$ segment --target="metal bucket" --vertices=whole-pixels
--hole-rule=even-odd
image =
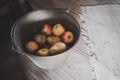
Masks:
[[[66,60],[68,55],[69,55],[69,52],[71,49],[77,42],[79,38],[80,34],[80,27],[77,21],[68,13],[61,9],[42,9],[44,10],[40,10],[32,11],[26,14],[19,19],[14,25],[11,31],[11,38],[13,45],[15,53],[16,52],[25,56],[27,57],[25,58],[28,58],[35,64],[39,67],[45,69],[53,69],[57,68],[63,64]],[[32,35],[35,30],[39,30],[43,24],[44,24],[47,23],[51,25],[58,23],[64,24],[66,29],[72,31],[74,35],[74,40],[73,44],[69,45],[69,49],[62,53],[51,56],[39,56],[31,54],[25,51],[24,46],[27,41],[30,40]]]

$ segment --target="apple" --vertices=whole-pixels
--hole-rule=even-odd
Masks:
[[[54,25],[52,30],[54,35],[56,36],[60,36],[61,35],[65,32],[65,28],[62,26],[64,25],[62,25],[58,23],[59,24]]]
[[[35,52],[39,47],[34,41],[29,41],[25,46],[27,51],[31,53]]]
[[[34,41],[39,45],[44,45],[46,42],[46,36],[43,34],[37,34],[36,36],[35,34]]]
[[[74,38],[73,33],[69,31],[67,31],[62,34],[62,38],[63,42],[68,43],[69,43],[73,42]]]
[[[38,55],[45,56],[49,55],[49,49],[45,48],[43,48],[37,51],[37,53]]]
[[[51,35],[52,33],[52,28],[49,24],[45,24],[42,31],[44,33],[47,35]]]

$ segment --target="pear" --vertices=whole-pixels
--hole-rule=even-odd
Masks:
[[[50,54],[56,54],[62,52],[66,50],[66,44],[62,42],[58,42],[54,44],[49,50]]]
[[[53,36],[49,36],[48,38],[47,36],[47,41],[50,45],[54,45],[56,43],[61,41],[60,37]]]

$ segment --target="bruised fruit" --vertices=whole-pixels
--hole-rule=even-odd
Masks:
[[[49,50],[50,54],[54,54],[62,52],[66,50],[66,44],[62,42],[58,42],[54,44]]]
[[[42,45],[46,43],[46,36],[43,34],[37,34],[36,36],[35,34],[34,40],[37,44]]]
[[[51,45],[55,44],[56,43],[61,41],[60,37],[53,36],[49,36],[48,38],[47,36],[47,42]]]
[[[35,52],[39,47],[34,41],[29,41],[25,46],[27,51],[31,53]]]
[[[45,56],[49,54],[49,50],[46,48],[42,48],[44,49],[41,49],[37,51],[37,55]]]
[[[57,36],[59,36],[65,32],[65,31],[64,27],[60,24],[55,24],[57,25],[54,25],[52,30],[54,35]]]
[[[71,43],[74,39],[73,33],[69,31],[67,31],[62,34],[62,38],[65,43]]]
[[[52,33],[52,27],[50,25],[46,24],[45,23],[43,30],[41,31],[47,35],[51,35]]]

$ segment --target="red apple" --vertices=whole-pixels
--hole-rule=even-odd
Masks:
[[[27,51],[31,53],[35,52],[39,47],[34,41],[29,41],[25,46]]]
[[[43,30],[42,31],[47,35],[51,35],[52,33],[52,27],[50,25],[46,24],[45,23]]]
[[[73,33],[69,31],[67,31],[62,34],[62,38],[63,42],[68,43],[69,43],[73,42],[74,38]]]

